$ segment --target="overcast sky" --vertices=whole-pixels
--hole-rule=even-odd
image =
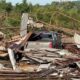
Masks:
[[[44,5],[48,3],[50,3],[54,1],[61,1],[59,0],[27,0],[30,4],[30,1],[33,5],[36,4]],[[8,2],[12,2],[12,4],[21,3],[23,1],[21,0],[5,0]],[[64,1],[76,1],[74,0],[61,0]]]

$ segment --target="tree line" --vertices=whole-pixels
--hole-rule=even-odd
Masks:
[[[13,6],[11,2],[6,2],[6,0],[0,0],[0,16],[2,16],[2,20],[0,17],[1,22],[0,20],[0,24],[7,27],[7,26],[10,27],[18,27],[20,26],[20,22],[22,13],[29,13],[34,19],[35,20],[40,20],[48,23],[52,25],[54,25],[58,27],[64,27],[74,29],[80,30],[80,1],[76,1],[70,2],[71,1],[65,2],[53,2],[50,4],[43,5],[35,4],[37,5],[32,5],[32,3],[28,3],[27,0],[22,0],[22,3],[18,3],[14,5]]]

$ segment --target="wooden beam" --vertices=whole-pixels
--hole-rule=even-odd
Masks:
[[[17,66],[16,65],[16,61],[14,55],[14,49],[17,53],[17,49],[18,51],[21,47],[25,46],[28,40],[32,33],[31,31],[30,33],[29,33],[22,38],[17,42],[15,42],[11,45],[8,47],[8,52],[9,56],[13,69],[14,70],[18,70]]]
[[[22,46],[25,46],[32,33],[33,32],[29,32],[28,34],[23,37],[17,42],[15,42],[8,47],[12,49],[14,50],[18,50],[17,49],[19,50]]]

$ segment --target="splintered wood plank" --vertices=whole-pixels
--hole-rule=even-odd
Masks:
[[[29,32],[28,34],[23,37],[17,42],[16,42],[9,46],[9,48],[13,49],[14,50],[20,49],[22,46],[25,46],[32,33],[33,32]]]

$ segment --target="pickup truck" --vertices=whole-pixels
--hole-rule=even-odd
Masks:
[[[31,49],[29,48],[34,49],[47,48],[58,48],[58,49],[62,48],[61,37],[61,36],[58,32],[54,32],[50,31],[52,32],[34,32],[29,39],[28,42],[27,48]]]

